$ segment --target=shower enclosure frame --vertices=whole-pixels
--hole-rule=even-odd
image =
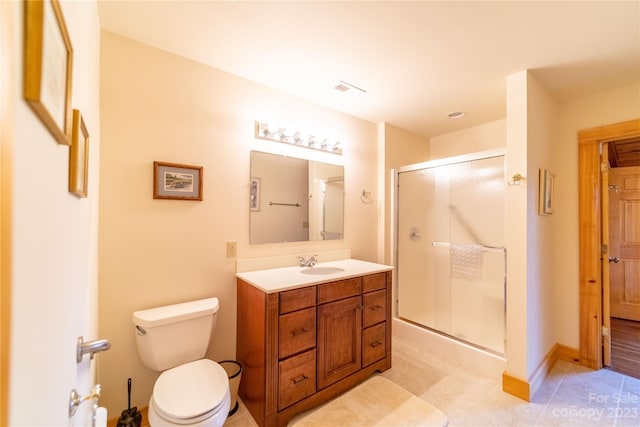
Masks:
[[[391,215],[393,219],[390,230],[391,253],[393,257],[393,264],[396,268],[396,272],[393,276],[393,289],[394,295],[392,309],[392,314],[396,321],[405,322],[454,340],[459,342],[502,357],[506,354],[507,285],[507,247],[490,247],[494,250],[501,249],[504,254],[503,305],[504,314],[503,329],[503,335],[505,342],[503,352],[498,352],[431,327],[419,324],[399,316],[400,292],[400,281],[401,275],[399,263],[399,193],[398,189],[400,174],[424,169],[498,157],[503,157],[503,171],[506,170],[506,149],[500,148],[426,161],[391,169],[391,180],[390,197],[393,202]],[[502,176],[506,187],[507,183],[506,177]]]

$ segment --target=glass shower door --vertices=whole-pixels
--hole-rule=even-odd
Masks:
[[[404,168],[398,173],[398,316],[413,323],[424,326],[498,353],[504,353],[505,291],[504,209],[504,155],[455,163],[440,162],[435,166]]]

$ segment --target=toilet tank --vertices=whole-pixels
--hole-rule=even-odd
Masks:
[[[206,353],[212,332],[215,327],[216,318],[219,305],[216,297],[165,306],[134,312],[132,317],[138,353],[144,365],[155,371],[162,371],[192,361],[202,359]]]

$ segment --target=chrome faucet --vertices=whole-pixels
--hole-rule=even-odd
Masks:
[[[302,267],[312,267],[316,264],[318,260],[317,258],[318,254],[310,256],[307,260],[306,258],[302,256],[298,256],[297,258],[299,262],[299,266]]]

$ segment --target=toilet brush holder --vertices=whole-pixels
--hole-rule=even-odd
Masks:
[[[140,427],[142,423],[142,415],[140,411],[138,411],[137,407],[131,407],[131,377],[128,380],[128,408],[122,411],[122,413],[118,420],[117,427]]]

